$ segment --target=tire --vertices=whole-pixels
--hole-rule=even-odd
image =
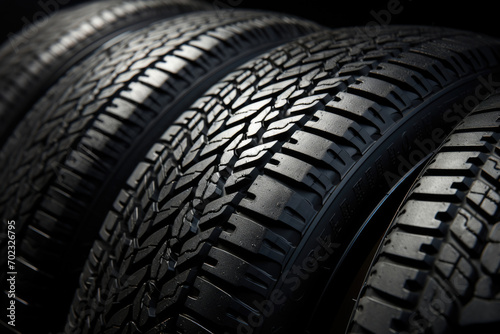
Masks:
[[[356,27],[315,33],[284,45],[242,66],[215,85],[171,125],[150,149],[131,175],[107,216],[81,275],[66,327],[68,333],[98,332],[191,333],[294,333],[304,331],[321,291],[329,279],[335,284],[332,271],[362,223],[392,185],[384,179],[385,172],[398,173],[398,156],[408,157],[417,139],[431,138],[432,128],[451,126],[442,118],[458,116],[446,111],[477,86],[477,76],[498,73],[499,42],[482,36],[450,30],[419,27],[386,27],[375,37],[362,35]]]
[[[16,285],[18,323],[26,326],[26,331],[41,331],[40,324],[62,328],[86,256],[111,205],[144,153],[164,131],[167,125],[228,71],[251,58],[294,37],[320,29],[315,24],[288,16],[257,11],[220,10],[188,14],[175,18],[162,20],[121,37],[118,43],[98,49],[91,57],[74,67],[51,88],[21,122],[2,150],[5,159],[0,179],[5,188],[0,197],[1,216],[16,222],[17,266],[18,277]],[[2,273],[2,291],[8,287]],[[50,315],[53,321],[49,323],[42,321]],[[5,253],[6,243],[4,238],[2,246]]]
[[[497,333],[500,323],[500,212],[498,208],[500,204],[500,158],[498,150],[500,139],[500,94],[496,93],[483,102],[457,126],[426,167],[413,188],[383,241],[359,298],[350,331],[356,333]]]
[[[183,12],[210,8],[211,7],[198,1],[183,0],[119,1],[115,0],[91,2],[61,10],[9,38],[0,49],[0,148],[7,139],[16,125],[50,86],[72,66],[83,59],[102,44],[124,31],[130,31],[158,19],[176,15]],[[43,4],[49,7],[45,11],[56,11],[60,5],[54,2]]]

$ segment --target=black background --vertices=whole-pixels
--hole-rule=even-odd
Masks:
[[[248,8],[269,10],[287,13],[309,19],[329,27],[364,26],[377,22],[377,15],[379,24],[412,24],[449,27],[478,32],[500,37],[500,14],[494,2],[486,2],[486,0],[466,1],[412,0],[374,0],[369,2],[351,1],[321,0],[278,1],[268,0],[202,0],[216,8]],[[44,17],[55,9],[54,3],[60,8],[73,6],[88,0],[0,0],[0,41],[7,41],[10,34],[26,29],[27,24]],[[388,15],[387,8],[392,5],[397,9],[397,13]]]

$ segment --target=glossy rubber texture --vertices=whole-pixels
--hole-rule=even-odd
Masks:
[[[500,323],[500,210],[500,96],[497,92],[477,106],[453,131],[421,174],[385,238],[373,264],[358,303],[351,327],[352,333],[497,333]]]
[[[45,94],[20,123],[0,153],[5,159],[0,175],[4,189],[0,197],[0,216],[16,220],[16,234],[18,270],[17,290],[19,323],[38,328],[38,324],[30,319],[65,317],[82,266],[103,220],[113,201],[144,153],[165,130],[172,121],[224,74],[251,58],[293,38],[320,29],[316,24],[289,16],[258,11],[232,10],[218,10],[193,13],[157,21],[135,31],[124,33],[70,70]],[[2,289],[6,288],[7,282],[2,278]],[[47,326],[56,325],[58,321],[54,320]]]
[[[317,298],[316,290],[322,288],[334,265],[361,225],[397,179],[400,159],[408,159],[420,140],[433,138],[433,129],[453,127],[444,118],[453,116],[447,110],[476,88],[478,75],[488,76],[498,72],[499,44],[495,39],[457,31],[420,27],[385,27],[376,38],[364,35],[354,28],[325,31],[297,39],[247,63],[217,83],[180,116],[157,140],[131,174],[102,225],[99,239],[95,242],[80,280],[66,328],[67,332],[219,333],[287,333],[299,331]]]

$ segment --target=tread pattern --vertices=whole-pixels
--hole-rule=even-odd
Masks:
[[[156,138],[155,133],[161,134],[176,112],[177,105],[189,104],[226,70],[231,70],[231,60],[242,62],[253,53],[259,53],[292,37],[318,30],[318,25],[287,16],[255,11],[220,11],[200,12],[157,22],[143,29],[130,33],[109,48],[103,48],[67,73],[30,112],[16,130],[17,135],[10,138],[2,151],[6,166],[0,174],[5,189],[0,198],[0,216],[15,219],[19,224],[17,234],[19,262],[23,264],[22,274],[26,281],[18,284],[18,295],[29,302],[31,308],[46,303],[46,293],[38,293],[40,286],[64,286],[69,272],[78,271],[98,230],[101,221],[126,178],[142,156],[141,145],[149,146]]]
[[[500,94],[494,94],[481,104],[454,130],[422,173],[394,222],[380,249],[363,290],[354,315],[353,333],[384,333],[393,332],[416,333],[445,333],[496,332],[500,323],[500,250],[498,237],[500,213],[500,150]]]
[[[209,333],[251,329],[264,318],[257,305],[265,302],[279,279],[285,264],[300,241],[305,229],[328,196],[363,152],[402,117],[406,111],[438,88],[471,71],[474,66],[462,64],[464,58],[456,59],[464,67],[459,70],[435,59],[438,55],[451,62],[458,56],[454,49],[473,39],[450,31],[419,28],[387,28],[378,40],[367,40],[348,29],[317,33],[287,44],[241,67],[214,86],[168,128],[131,175],[126,187],[122,189],[104,223],[81,276],[66,328],[68,332],[124,332],[133,327],[143,332]],[[481,47],[483,54],[477,56],[478,69],[497,57]],[[448,35],[449,47],[444,50],[436,40]],[[409,70],[413,79],[398,80]],[[431,48],[433,57],[420,55]],[[413,61],[419,57],[427,57],[425,62]],[[421,64],[432,64],[428,72]],[[420,83],[412,87],[408,83]]]
[[[5,142],[16,125],[37,100],[62,73],[67,68],[89,54],[101,44],[115,36],[122,30],[133,30],[135,25],[185,12],[210,8],[210,6],[194,0],[164,0],[130,1],[105,0],[92,2],[58,11],[46,19],[24,31],[10,37],[0,49],[0,147]],[[56,10],[57,3],[47,5]]]

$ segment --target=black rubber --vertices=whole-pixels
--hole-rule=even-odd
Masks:
[[[218,10],[189,14],[156,22],[136,31],[122,34],[118,42],[113,41],[111,46],[105,45],[84,61],[73,68],[52,87],[25,117],[2,149],[3,160],[0,180],[4,188],[0,196],[0,216],[16,220],[18,274],[16,295],[18,302],[18,322],[40,332],[39,319],[53,318],[46,326],[58,326],[58,319],[64,319],[86,257],[102,221],[118,193],[144,153],[165,130],[170,123],[213,84],[238,65],[259,54],[294,37],[320,29],[316,24],[284,15],[255,11],[233,10]],[[3,272],[0,285],[3,291],[7,285]],[[4,236],[1,246],[5,252],[6,241]]]
[[[480,104],[456,128],[426,167],[410,193],[382,243],[359,299],[351,327],[352,333],[497,333],[500,325],[500,94],[496,93]]]
[[[116,36],[121,32],[134,30],[148,22],[190,11],[212,8],[204,2],[193,0],[104,0],[89,2],[60,10],[57,1],[44,3],[54,14],[34,25],[27,27],[8,39],[0,48],[0,148],[17,124],[32,106],[65,71],[88,55],[106,41]]]
[[[398,173],[398,156],[407,159],[417,139],[432,138],[432,129],[453,127],[442,118],[456,115],[446,111],[478,85],[477,76],[498,73],[499,41],[469,33],[422,27],[384,27],[376,38],[363,35],[355,28],[320,32],[291,42],[245,64],[215,85],[168,128],[132,173],[106,218],[81,276],[66,328],[67,333],[124,333],[298,333],[303,327],[332,269],[360,226],[391,186],[385,179],[385,172]]]

